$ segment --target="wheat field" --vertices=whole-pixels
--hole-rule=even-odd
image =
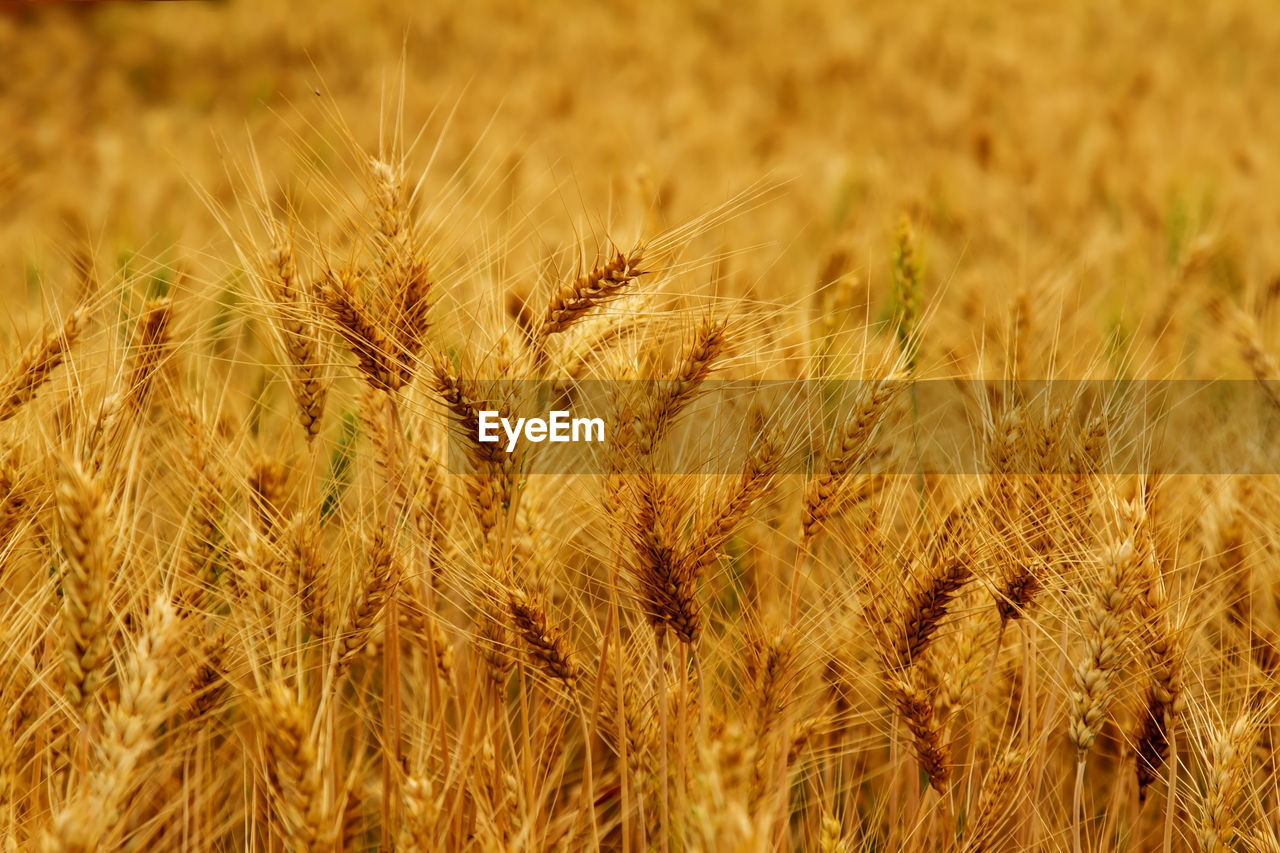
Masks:
[[[782,0],[557,3],[233,2],[0,3],[0,848],[19,851],[1280,851],[1280,461],[1272,447],[1280,410],[1280,15],[1263,0],[955,4]],[[600,419],[582,442],[482,440],[488,416],[536,418],[555,409]]]

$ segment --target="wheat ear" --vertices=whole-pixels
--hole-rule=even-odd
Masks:
[[[32,344],[0,381],[0,423],[10,419],[28,402],[33,398],[52,373],[64,360],[67,353],[86,326],[87,312],[82,308],[72,313],[58,328],[47,330],[40,340]]]
[[[146,304],[136,323],[130,347],[129,371],[125,386],[127,390],[125,406],[130,415],[135,417],[146,413],[151,401],[156,380],[160,370],[173,350],[174,344],[170,331],[173,315],[173,305],[171,299],[152,300]]]
[[[337,834],[338,815],[331,792],[325,784],[326,764],[303,708],[290,689],[277,679],[267,684],[266,696],[259,702],[259,743],[264,762],[264,771],[280,822],[279,827],[290,849],[309,852],[331,850]]]
[[[112,574],[112,535],[107,515],[106,500],[99,482],[85,472],[78,461],[63,461],[60,466],[56,503],[63,554],[66,568],[62,584],[62,625],[65,636],[63,655],[64,690],[71,704],[83,713],[95,695],[105,674],[105,665],[110,654],[108,622],[108,588]]]
[[[813,477],[807,484],[804,496],[802,526],[805,539],[810,540],[819,533],[831,515],[843,505],[846,491],[869,456],[874,436],[891,402],[906,386],[898,377],[892,376],[886,379],[864,383],[829,452],[825,470]]]
[[[1249,715],[1239,717],[1230,727],[1217,733],[1212,745],[1212,763],[1206,778],[1206,791],[1203,799],[1199,831],[1200,846],[1207,853],[1226,853],[1233,848],[1233,841],[1236,834],[1236,803],[1249,775],[1247,771],[1251,749],[1258,733],[1257,721]]]
[[[275,228],[272,245],[264,261],[268,290],[274,304],[273,316],[284,354],[287,359],[290,388],[298,408],[299,421],[308,440],[312,440],[319,432],[327,398],[329,382],[326,373],[320,340],[314,320],[315,310],[309,290],[301,286],[292,239],[285,233]]]
[[[640,269],[644,255],[644,245],[638,245],[629,252],[616,251],[609,260],[596,265],[554,293],[545,312],[538,336],[542,338],[565,331],[590,311],[621,295],[628,286],[649,271]]]

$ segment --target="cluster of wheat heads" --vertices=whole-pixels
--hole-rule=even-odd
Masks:
[[[363,195],[344,236],[310,232],[261,194],[237,225],[241,303],[204,316],[210,286],[182,279],[162,294],[135,281],[84,284],[75,304],[9,357],[0,389],[0,830],[6,850],[714,850],[1277,849],[1274,735],[1279,616],[1268,526],[1278,513],[1265,479],[1111,473],[1115,411],[1067,412],[1009,392],[984,400],[980,474],[902,475],[913,452],[911,381],[931,357],[921,321],[921,239],[905,218],[891,246],[894,312],[852,336],[819,317],[801,353],[776,344],[787,308],[758,304],[682,306],[683,247],[756,197],[753,193],[697,221],[601,251],[512,299],[497,285],[467,321],[441,307],[460,275],[440,262],[403,157],[362,157]],[[777,371],[792,377],[856,376],[829,429],[816,429],[792,406],[741,405],[730,460],[711,473],[681,473],[682,435],[715,378]],[[534,473],[531,454],[475,440],[481,409],[518,412],[596,379],[609,382],[609,431],[592,473]],[[1222,338],[1265,380],[1270,358],[1243,308],[1221,307]],[[1027,373],[1017,330],[1054,322],[1023,298],[1013,304],[1004,379]],[[224,329],[239,322],[258,343],[229,343]]]

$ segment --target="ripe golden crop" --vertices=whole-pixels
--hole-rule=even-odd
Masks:
[[[1262,2],[992,5],[766,0],[737,3],[283,3],[2,4],[0,15],[0,529],[0,851],[242,851],[1278,850],[1277,681],[1280,676],[1280,572],[1275,558],[1280,264],[1277,139],[1280,19]]]

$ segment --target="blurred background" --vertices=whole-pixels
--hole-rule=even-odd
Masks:
[[[1261,0],[964,4],[776,0],[577,3],[231,2],[7,4],[0,18],[0,214],[0,335],[12,341],[72,298],[87,266],[107,278],[133,263],[181,267],[195,281],[223,281],[239,264],[212,210],[235,210],[255,155],[271,194],[314,225],[330,217],[348,137],[374,150],[402,115],[405,138],[420,136],[413,162],[431,166],[422,195],[467,199],[465,219],[451,200],[429,216],[463,222],[478,244],[600,242],[617,231],[652,231],[697,215],[761,180],[781,189],[719,233],[715,289],[803,311],[875,310],[886,292],[892,230],[903,211],[913,219],[927,254],[926,292],[936,365],[973,342],[1019,293],[1063,317],[1083,310],[1093,334],[1133,337],[1142,323],[1193,323],[1203,301],[1221,293],[1251,304],[1268,324],[1270,301],[1280,286],[1280,174],[1280,16]],[[1137,360],[1176,374],[1216,371],[1175,347]]]

